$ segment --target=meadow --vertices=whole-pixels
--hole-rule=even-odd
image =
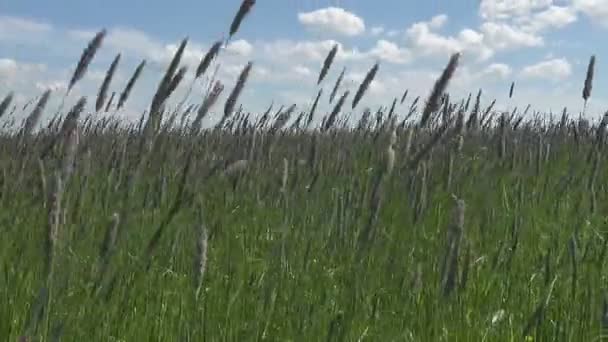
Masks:
[[[146,64],[142,62],[122,91],[108,97],[112,79],[121,58],[116,56],[97,95],[73,100],[68,93],[83,77],[107,35],[103,29],[90,41],[77,64],[66,95],[46,91],[23,108],[14,106],[11,92],[0,101],[0,118],[5,122],[0,141],[0,339],[8,341],[601,341],[608,332],[607,251],[608,245],[605,152],[607,116],[597,124],[566,110],[557,118],[516,108],[504,113],[481,103],[481,90],[464,99],[450,99],[449,82],[458,66],[460,54],[453,54],[427,98],[410,99],[405,88],[403,97],[373,111],[358,106],[381,66],[373,65],[355,94],[340,90],[343,73],[331,84],[326,76],[334,64],[337,47],[330,51],[318,75],[319,91],[308,106],[270,107],[263,113],[249,113],[238,99],[255,64],[246,64],[233,86],[211,81],[202,102],[169,108],[165,105],[188,71],[179,64],[188,41],[184,38],[139,123],[125,125],[119,115]],[[202,58],[195,77],[208,76],[226,41],[217,41]],[[244,0],[230,27],[228,40],[236,35],[256,1]],[[595,61],[592,56],[582,91],[581,108],[591,96]],[[52,96],[63,97],[66,108],[56,113],[46,105]],[[224,113],[220,121],[205,129],[203,124],[213,110]],[[334,110],[326,113],[317,110],[319,101],[331,101]],[[42,115],[55,115],[48,125],[38,129]],[[99,120],[99,112],[117,113]],[[516,84],[504,90],[516,95]],[[315,118],[323,118],[321,125],[311,125]],[[224,104],[217,100],[227,94]]]

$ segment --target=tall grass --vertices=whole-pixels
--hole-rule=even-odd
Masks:
[[[493,103],[482,104],[480,91],[474,106],[445,93],[461,55],[452,56],[421,111],[416,98],[406,104],[407,91],[388,108],[366,109],[354,128],[347,124],[349,115],[360,116],[343,106],[351,93],[346,89],[329,113],[320,112],[318,105],[323,93],[320,88],[309,109],[295,104],[253,115],[237,105],[253,64],[247,63],[226,101],[220,123],[210,130],[202,126],[225,88],[219,81],[198,102],[163,119],[166,101],[187,72],[179,63],[187,43],[184,38],[151,100],[149,115],[133,126],[121,122],[117,116],[98,118],[83,96],[64,117],[34,131],[52,92],[45,91],[23,124],[2,130],[0,200],[0,299],[0,335],[7,340],[184,341],[225,340],[431,341],[600,340],[606,330],[606,256],[608,249],[605,215],[608,177],[602,170],[606,124],[571,119],[565,111],[558,123],[520,110],[497,114]],[[144,66],[142,61],[120,95],[115,110],[122,110]],[[355,93],[351,109],[355,109],[379,70],[376,63]],[[255,1],[244,1],[231,28],[232,37]],[[337,45],[329,51],[317,82],[323,81],[337,53]],[[90,62],[98,38],[89,46],[83,64]],[[193,123],[175,119],[194,115]],[[321,116],[321,125],[313,124],[314,115]]]

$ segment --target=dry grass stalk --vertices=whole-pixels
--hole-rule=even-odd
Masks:
[[[207,229],[205,225],[201,220],[198,225],[198,234],[196,242],[196,254],[194,260],[194,270],[195,276],[194,280],[195,290],[195,295],[197,299],[199,296],[207,266],[208,254],[208,236]]]
[[[455,203],[452,213],[452,218],[447,230],[447,239],[446,252],[442,266],[442,272],[441,283],[442,293],[446,296],[450,294],[457,286],[458,267],[458,260],[460,251],[460,247],[463,237],[465,217],[465,210],[466,206],[464,200],[454,197]]]
[[[196,72],[196,76],[195,76],[197,79],[204,75],[211,63],[214,59],[219,53],[222,43],[221,41],[216,41],[212,46],[209,51],[205,54],[198,66]]]
[[[283,169],[281,181],[281,188],[280,192],[284,194],[286,194],[287,190],[287,186],[289,171],[289,163],[287,159],[288,158],[283,158]]]
[[[397,140],[397,136],[395,128],[390,132],[389,143],[387,147],[385,159],[385,166],[384,171],[385,175],[390,176],[392,173],[394,168],[395,162],[395,152],[394,148],[396,144]]]
[[[230,32],[229,37],[230,37],[234,36],[237,32],[242,22],[246,16],[251,10],[257,1],[253,0],[243,0],[243,1],[230,27]]]
[[[237,82],[231,93],[226,101],[224,108],[224,116],[222,120],[223,121],[229,117],[232,113],[235,107],[239,97],[246,83],[251,71],[253,64],[252,62],[248,62],[246,66],[243,69],[240,74]]]
[[[467,129],[471,130],[472,131],[476,131],[479,126],[479,115],[481,103],[482,89],[479,89],[473,109],[469,118],[467,122]]]
[[[1,117],[5,114],[7,110],[10,106],[14,97],[14,93],[12,92],[8,93],[0,103],[0,117]]]
[[[104,105],[110,85],[116,71],[121,58],[121,54],[118,54],[113,61],[110,66],[107,72],[99,90],[96,102],[96,106],[95,108],[97,112],[101,111]]]
[[[66,184],[71,177],[74,171],[76,158],[79,142],[79,130],[77,124],[75,126],[65,133],[64,143],[64,147],[62,163],[62,178]]]
[[[344,77],[345,75],[346,69],[345,66],[337,79],[333,89],[330,95],[329,101],[330,105],[333,101],[341,84]]]
[[[105,29],[103,29],[95,35],[83,52],[72,77],[69,83],[67,91],[69,93],[76,83],[83,78],[86,72],[96,53],[101,46],[107,32]]]
[[[371,84],[376,75],[379,68],[379,63],[375,63],[375,65],[369,70],[364,79],[360,85],[356,93],[352,103],[352,109],[355,109],[358,104],[362,98],[368,88]]]
[[[323,63],[323,65],[318,78],[317,85],[319,85],[323,80],[326,76],[335,58],[338,51],[338,44],[335,44],[329,52],[325,59]]]
[[[440,100],[456,70],[461,55],[460,53],[456,53],[451,56],[449,61],[447,65],[443,71],[440,77],[436,82],[432,90],[428,100],[423,111],[422,116],[420,123],[420,127],[425,127],[430,120],[433,113],[439,110],[440,106]]]
[[[146,64],[146,60],[143,60],[137,67],[133,74],[127,83],[126,87],[125,88],[121,94],[116,109],[119,110],[123,107],[127,100],[136,82],[139,78],[141,75],[142,71]]]

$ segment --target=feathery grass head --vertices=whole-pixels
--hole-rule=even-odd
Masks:
[[[585,102],[590,98],[592,90],[592,86],[594,74],[595,64],[595,55],[592,55],[589,62],[587,70],[586,77],[584,84],[584,88],[583,91],[582,96]]]
[[[192,125],[192,129],[194,133],[198,132],[200,129],[202,121],[205,118],[209,111],[217,101],[224,89],[224,87],[220,81],[216,81],[210,93],[206,96],[201,105],[198,109],[196,117]]]
[[[410,89],[406,89],[401,98],[400,103],[401,104],[403,104],[405,100],[407,97],[409,90]]]
[[[331,104],[333,101],[335,97],[343,79],[346,71],[346,67],[345,66],[337,79],[331,94],[330,93],[329,103]]]
[[[371,84],[375,77],[379,68],[379,63],[375,63],[373,67],[369,70],[364,79],[360,85],[357,92],[356,93],[352,103],[352,109],[355,109],[358,104],[362,98],[368,88]]]
[[[107,113],[110,109],[112,105],[116,95],[116,92],[112,92],[112,93],[108,101],[104,110],[104,112],[106,112]]]
[[[308,128],[311,124],[313,120],[315,112],[319,102],[320,98],[322,95],[323,89],[320,89],[318,92],[314,102],[309,113],[307,122],[307,126]]]
[[[230,32],[229,36],[231,37],[235,35],[237,32],[242,22],[246,16],[251,10],[257,1],[253,0],[243,0],[239,9],[237,13],[234,18],[230,27]]]
[[[337,54],[339,45],[335,44],[329,52],[325,59],[323,63],[323,65],[318,78],[317,85],[319,85],[323,80],[326,76]]]
[[[0,103],[0,117],[2,117],[6,112],[12,102],[14,95],[14,93],[12,92],[8,93]]]
[[[136,82],[141,75],[142,71],[146,64],[146,60],[143,60],[137,67],[132,76],[129,80],[125,88],[121,94],[119,98],[119,101],[117,105],[117,110],[120,110],[124,105],[128,99],[129,96]]]
[[[225,104],[224,111],[224,117],[227,117],[232,114],[242,90],[243,90],[252,68],[253,64],[252,62],[248,62],[246,66],[243,69],[240,75],[236,84],[228,98]]]
[[[339,100],[334,107],[334,108],[331,113],[326,120],[323,126],[323,131],[327,131],[328,130],[332,127],[336,120],[337,116],[340,112],[346,100],[350,93],[350,91],[345,91],[345,92]]]
[[[179,85],[184,78],[187,71],[187,67],[186,66],[182,66],[177,72],[173,78],[172,79],[167,90],[167,97],[170,97],[172,93],[176,90]]]
[[[38,123],[47,104],[51,94],[51,89],[47,89],[43,94],[37,103],[36,106],[27,118],[22,131],[24,135],[30,135],[34,128]]]
[[[514,90],[515,82],[512,82],[510,87],[509,94],[509,98],[512,98],[514,93]]]
[[[95,35],[83,52],[75,70],[71,79],[68,86],[67,92],[69,93],[76,83],[81,80],[84,76],[97,51],[99,50],[106,35],[107,31],[103,29]]]
[[[449,61],[438,80],[436,82],[433,88],[425,106],[421,119],[420,126],[423,127],[427,125],[431,117],[431,114],[439,110],[440,106],[440,100],[442,95],[445,91],[451,78],[452,78],[456,70],[461,55],[460,53],[456,53],[451,56]]]
[[[182,56],[185,50],[186,46],[188,42],[188,38],[184,38],[181,43],[177,50],[164,75],[153,98],[150,110],[150,117],[157,116],[157,114],[163,106],[163,105],[170,94],[169,91],[171,88],[172,83],[174,83],[175,74],[178,69]]]
[[[81,97],[68,113],[66,116],[60,132],[61,135],[64,136],[69,133],[76,129],[78,120],[80,116],[86,105],[86,97]]]
[[[98,93],[95,110],[98,112],[103,108],[107,95],[108,90],[119,63],[122,54],[118,54],[113,61],[110,66],[106,74]]]
[[[210,65],[211,63],[219,53],[222,43],[221,41],[216,41],[202,59],[196,71],[196,78],[202,77]]]

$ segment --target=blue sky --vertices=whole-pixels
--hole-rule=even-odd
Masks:
[[[388,104],[406,89],[424,98],[451,54],[458,51],[463,53],[462,63],[448,91],[454,96],[464,96],[483,87],[485,104],[497,98],[499,108],[532,105],[536,110],[558,112],[566,105],[575,113],[582,108],[581,92],[587,63],[591,54],[597,54],[597,70],[588,114],[597,117],[608,108],[608,80],[604,75],[603,56],[608,56],[608,47],[601,43],[608,32],[608,0],[433,0],[421,1],[375,0],[259,0],[222,56],[217,77],[228,87],[232,87],[242,67],[249,61],[254,61],[254,71],[242,98],[243,106],[254,111],[262,110],[272,102],[287,105],[295,103],[302,108],[308,107],[318,89],[315,82],[322,60],[335,42],[341,44],[338,57],[323,86],[328,94],[343,67],[348,68],[343,90],[356,88],[366,71],[378,60],[381,70],[359,109]],[[241,0],[204,1],[196,0],[155,1],[79,0],[5,0],[0,3],[0,96],[15,90],[18,101],[24,102],[48,88],[63,89],[83,48],[94,33],[102,28],[108,29],[108,35],[100,52],[72,96],[88,95],[93,98],[108,66],[118,52],[124,55],[111,90],[120,92],[138,62],[145,58],[149,64],[128,105],[127,116],[132,119],[144,110],[167,63],[180,39],[188,35],[190,42],[184,61],[192,70],[211,44],[226,33]],[[190,102],[200,102],[203,84],[197,84]],[[511,101],[506,97],[511,81],[516,81],[515,97]],[[172,99],[177,102],[185,96],[187,84]]]

